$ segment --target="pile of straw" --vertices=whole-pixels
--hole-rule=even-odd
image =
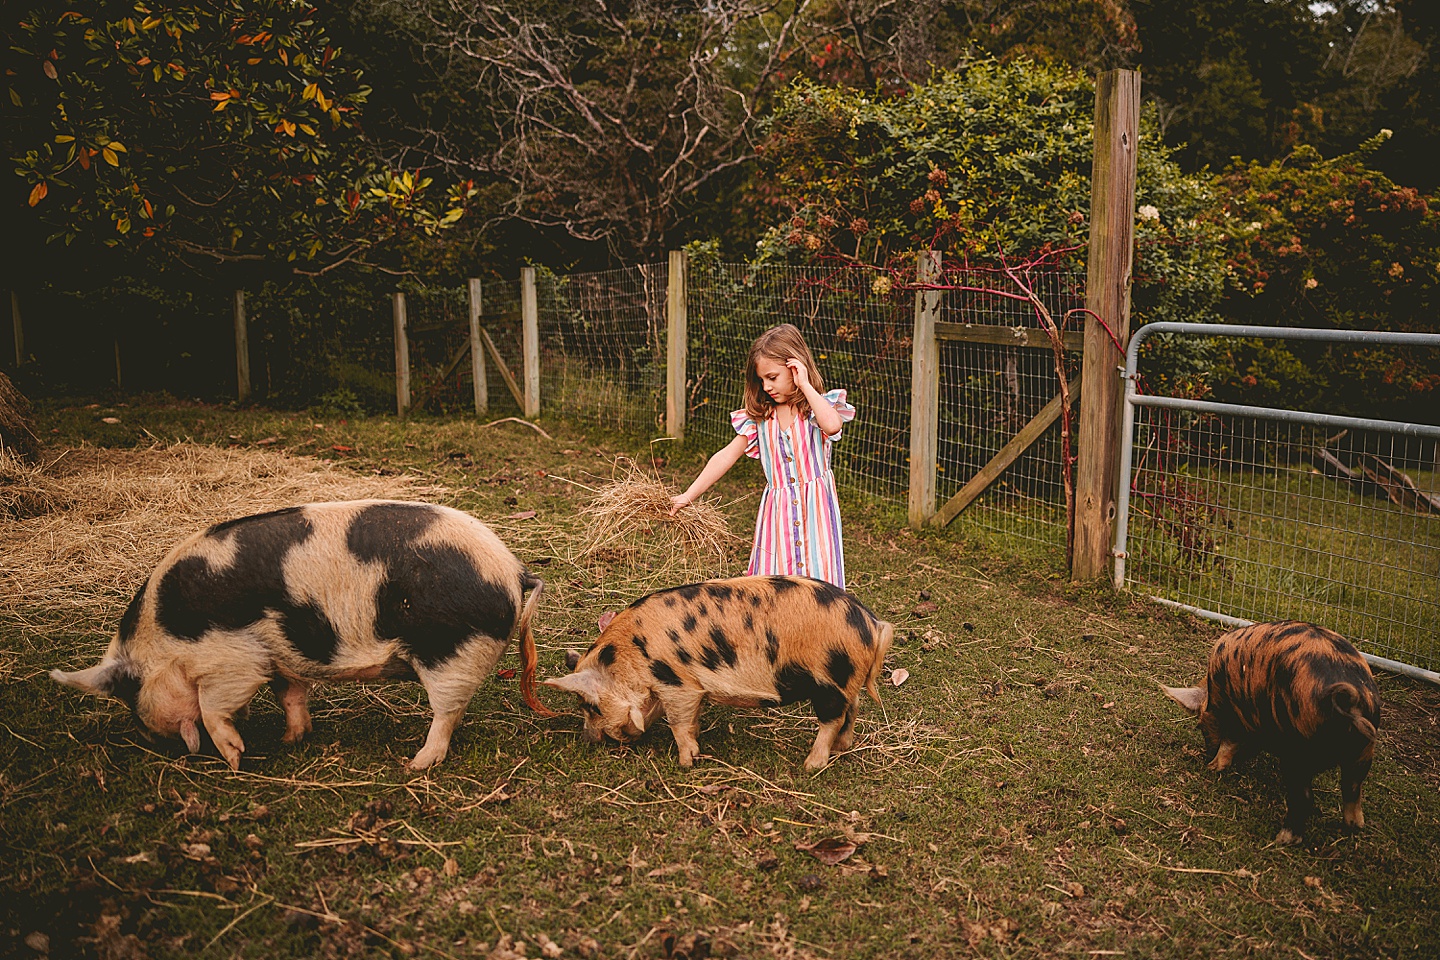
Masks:
[[[618,458],[613,481],[598,489],[586,506],[587,528],[580,560],[627,563],[660,572],[673,570],[708,576],[723,575],[729,554],[743,540],[731,531],[724,513],[714,501],[696,501],[670,516],[672,491],[629,458]]]
[[[22,602],[29,611],[50,611],[47,622],[30,624],[37,631],[66,626],[84,630],[108,631],[129,599],[170,547],[182,538],[213,523],[271,509],[312,502],[368,498],[433,499],[447,491],[406,477],[361,476],[316,459],[254,449],[229,449],[184,443],[128,450],[81,448],[58,451],[49,448],[38,465],[0,455],[0,595]]]

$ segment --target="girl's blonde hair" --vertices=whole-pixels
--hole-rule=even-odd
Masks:
[[[799,360],[806,366],[810,383],[819,394],[824,392],[823,380],[815,365],[813,357],[799,330],[794,325],[786,323],[771,328],[760,335],[750,347],[745,370],[744,405],[747,415],[754,420],[768,419],[774,415],[775,402],[765,391],[757,369],[757,360],[762,357],[784,364],[791,356]],[[798,418],[808,417],[811,407],[803,394],[799,392],[793,403]]]

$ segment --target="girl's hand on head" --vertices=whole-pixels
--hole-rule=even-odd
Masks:
[[[800,391],[809,386],[808,371],[804,363],[799,358],[791,357],[785,361],[785,366],[789,369],[795,382],[796,389]]]
[[[692,502],[691,498],[686,494],[682,493],[671,497],[672,506],[668,514],[670,517],[674,517],[680,509],[688,505]]]

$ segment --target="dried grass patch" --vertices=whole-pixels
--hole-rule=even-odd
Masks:
[[[319,460],[254,449],[226,449],[189,442],[125,450],[84,447],[49,452],[34,465],[0,454],[0,598],[0,610],[15,615],[22,602],[29,616],[44,616],[27,624],[35,632],[70,626],[86,630],[104,629],[171,546],[185,536],[220,521],[297,504],[367,498],[434,499],[446,493],[446,488],[404,476],[362,476]]]
[[[629,458],[617,458],[610,482],[592,491],[594,495],[584,508],[586,526],[578,561],[593,564],[615,564],[667,573],[707,576],[722,576],[729,556],[745,540],[733,532],[717,500],[699,500],[670,517],[672,490]]]

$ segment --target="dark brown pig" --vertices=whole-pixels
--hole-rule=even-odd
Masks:
[[[1265,750],[1278,758],[1286,786],[1288,810],[1275,842],[1285,844],[1298,839],[1313,808],[1311,785],[1317,773],[1339,765],[1344,821],[1353,830],[1364,826],[1360,789],[1371,767],[1379,715],[1379,697],[1369,666],[1353,645],[1334,632],[1309,623],[1286,621],[1243,627],[1218,637],[1209,659],[1206,686],[1179,689],[1161,686],[1165,693],[1198,717],[1210,759],[1209,768],[1220,773],[1245,756]]]
[[[664,590],[643,597],[615,616],[570,675],[542,682],[577,694],[585,714],[585,737],[595,743],[607,736],[623,742],[635,738],[660,716],[666,716],[678,748],[680,765],[689,767],[699,754],[697,718],[705,701],[737,706],[769,706],[810,701],[821,727],[804,766],[815,771],[827,765],[832,753],[850,749],[859,696],[863,689],[878,703],[876,682],[893,639],[893,629],[847,592],[820,580],[775,576],[715,580]]]
[[[528,704],[548,714],[532,693],[536,658],[529,622],[542,587],[484,523],[460,511],[429,504],[381,500],[313,504],[227,521],[192,536],[173,547],[132,600],[101,663],[77,672],[51,671],[56,682],[127,702],[147,732],[182,738],[191,752],[199,751],[201,723],[231,767],[237,769],[245,746],[234,722],[263,684],[270,681],[287,716],[285,742],[297,742],[312,728],[307,703],[310,686],[322,682],[384,678],[418,679],[425,687],[435,716],[425,743],[410,763],[412,769],[426,768],[445,758],[452,734],[475,690],[491,672],[514,634],[520,637],[522,692]]]

